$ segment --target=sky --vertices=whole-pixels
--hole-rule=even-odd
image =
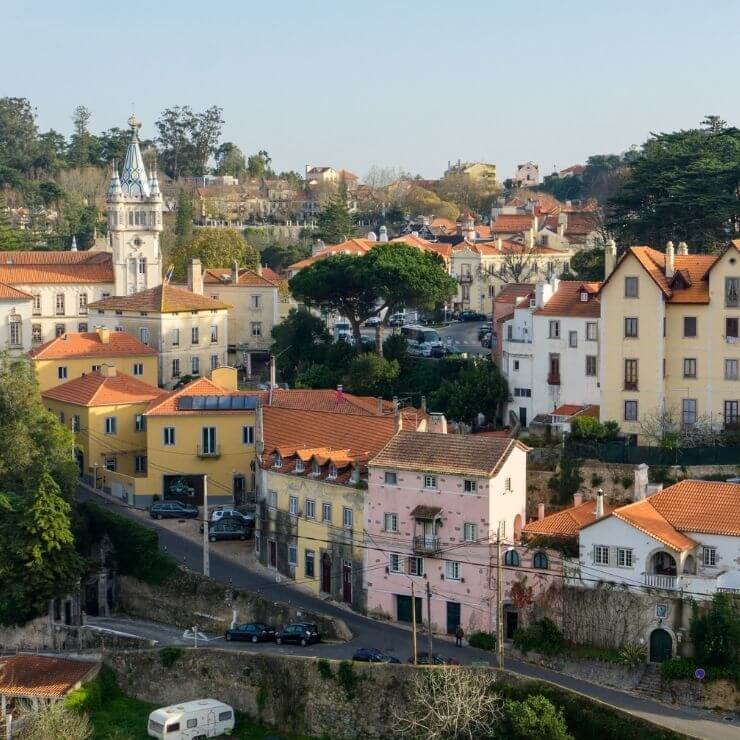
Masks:
[[[559,2],[482,0],[443,2],[436,0],[285,0],[257,3],[252,0],[125,2],[114,3],[1,0],[0,96],[28,97],[37,110],[39,127],[70,133],[72,110],[81,103],[92,111],[92,131],[123,126],[133,109],[142,122],[142,137],[156,136],[155,122],[164,107],[186,104],[199,111],[215,104],[223,107],[223,141],[233,141],[247,154],[266,148],[276,169],[304,170],[306,164],[348,168],[364,178],[371,166],[396,167],[424,177],[440,177],[449,160],[494,162],[501,180],[512,175],[518,162],[535,161],[545,173],[585,161],[590,154],[619,152],[643,142],[651,133],[696,126],[706,114],[717,114],[734,125],[740,124],[740,98],[738,94],[740,6],[739,0],[563,0]]]

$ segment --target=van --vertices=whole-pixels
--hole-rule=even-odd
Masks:
[[[352,334],[352,329],[350,323],[345,321],[341,321],[334,324],[334,337],[336,341],[347,341],[351,338]]]
[[[150,713],[148,723],[148,736],[164,740],[199,740],[231,733],[235,726],[234,710],[231,706],[214,699],[200,699],[160,708]]]

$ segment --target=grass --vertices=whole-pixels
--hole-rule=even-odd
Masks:
[[[567,643],[562,650],[564,655],[583,659],[598,660],[613,663],[623,663],[619,650],[586,645],[571,644]]]

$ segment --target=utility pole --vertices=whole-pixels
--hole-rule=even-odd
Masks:
[[[431,612],[431,588],[428,580],[426,585],[427,591],[427,613],[428,629],[429,651],[429,657],[430,665],[432,665],[433,653],[433,646]]]
[[[204,475],[203,490],[203,573],[207,578],[210,574],[209,551],[209,529],[208,506],[208,487],[207,475]]]
[[[413,664],[417,665],[417,651],[416,628],[415,589],[413,580],[411,586],[412,614],[412,648]]]
[[[497,534],[497,635],[498,665],[499,669],[504,669],[504,652],[503,637],[504,633],[503,626],[503,578],[502,555],[501,522],[499,523]]]

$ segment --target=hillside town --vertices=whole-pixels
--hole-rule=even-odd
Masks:
[[[99,136],[89,130],[90,111],[79,106],[70,142],[40,132],[29,100],[0,99],[0,421],[6,443],[0,456],[0,720],[8,738],[279,737],[382,738],[740,738],[740,211],[738,197],[740,130],[715,116],[617,155],[595,155],[551,169],[529,151],[504,170],[491,143],[489,161],[449,160],[436,179],[376,165],[363,177],[338,160],[277,172],[266,150],[246,157],[235,143],[221,141],[222,109],[170,108],[155,122],[135,114]]]

